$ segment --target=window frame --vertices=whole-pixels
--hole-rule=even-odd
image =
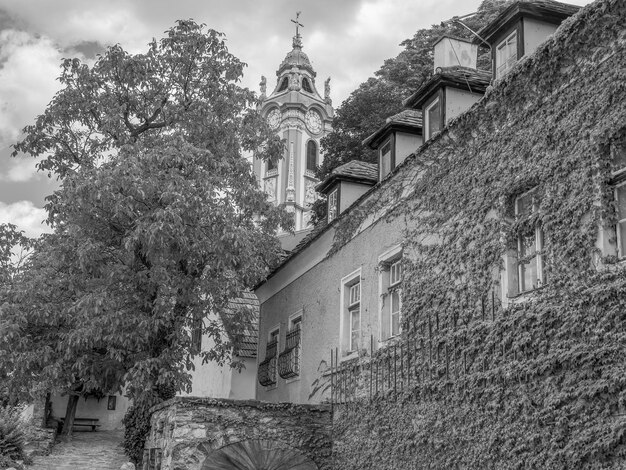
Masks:
[[[623,247],[621,242],[622,238],[622,229],[621,224],[626,221],[626,213],[624,218],[620,220],[619,207],[620,203],[619,196],[619,188],[626,186],[626,179],[625,179],[613,185],[614,198],[616,206],[615,208],[616,222],[615,228],[616,240],[616,248],[617,255],[620,260],[626,259],[626,247]]]
[[[379,181],[384,179],[388,175],[394,171],[395,167],[395,136],[393,133],[389,138],[385,140],[383,144],[379,148],[378,156],[379,164]],[[384,155],[383,151],[387,146],[389,149],[389,167],[385,173],[383,164],[384,160]]]
[[[199,354],[202,350],[202,340],[204,325],[204,320],[202,316],[195,316],[192,318],[191,333],[191,350],[193,354]]]
[[[339,214],[339,187],[337,187],[328,193],[327,200],[327,222],[329,223],[337,218]],[[334,209],[335,210],[331,210],[331,202]]]
[[[424,108],[423,118],[424,120],[424,126],[425,142],[433,137],[443,129],[442,118],[441,102],[442,102],[441,98],[438,94],[433,101]],[[430,111],[435,108],[438,108],[439,116],[439,125],[438,129],[431,134],[431,124]]]
[[[358,356],[359,351],[362,340],[362,311],[361,307],[363,290],[362,290],[361,267],[341,279],[340,284],[340,333],[339,342],[341,353],[340,361],[347,360]],[[353,329],[355,315],[358,315],[358,329]],[[354,335],[358,336],[357,344],[355,344]],[[358,294],[352,295],[354,293]]]
[[[317,142],[313,139],[308,139],[306,147],[306,151],[305,172],[314,175],[317,168],[319,152],[319,146]],[[315,148],[313,159],[313,167],[310,169],[311,157],[309,149],[312,143]]]
[[[510,242],[505,253],[505,268],[502,274],[502,293],[505,299],[513,299],[535,291],[547,283],[544,250],[545,246],[543,229],[539,223],[535,223],[531,231],[526,234],[517,233],[513,238],[508,238]],[[536,186],[530,189],[512,196],[509,200],[507,213],[514,217],[513,221],[507,223],[507,231],[511,231],[510,226],[513,222],[517,225],[522,220],[531,216],[539,210],[541,196],[539,187]],[[536,272],[533,286],[527,287],[524,282],[524,277],[528,264],[533,262]],[[519,261],[529,257],[524,254],[524,240],[531,236],[533,240],[534,256],[524,261]],[[520,208],[520,201],[531,195],[530,211],[523,213]]]
[[[495,48],[495,78],[498,79],[504,76],[512,69],[519,59],[518,47],[519,37],[517,29],[516,28],[513,32],[506,36],[504,40],[497,44]],[[514,52],[510,55],[502,63],[501,58],[501,51],[505,50],[509,51],[509,43],[511,39],[515,39],[514,47],[511,48]]]
[[[277,387],[278,379],[278,366],[277,362],[280,349],[280,325],[276,325],[268,330],[266,347],[272,343],[275,337],[276,343],[275,352],[273,356],[272,356],[275,362],[273,369],[273,377],[274,383],[266,388],[272,389]]]
[[[378,323],[379,327],[378,337],[379,346],[401,335],[402,331],[401,325],[402,311],[402,294],[403,266],[402,262],[403,256],[403,249],[401,245],[396,245],[378,257],[379,293]],[[398,308],[394,311],[394,294],[398,295]],[[394,317],[397,317],[397,331],[394,331]],[[394,278],[393,272],[400,273]],[[397,266],[397,270],[393,268]]]
[[[609,148],[611,159],[611,177],[610,184],[613,190],[613,197],[615,204],[615,253],[617,254],[618,260],[622,261],[626,259],[626,247],[622,247],[622,230],[621,223],[626,222],[626,217],[620,220],[620,206],[619,189],[626,185],[626,138],[619,141],[611,143]],[[621,156],[623,155],[624,165],[618,167],[614,164],[618,161],[618,155]]]

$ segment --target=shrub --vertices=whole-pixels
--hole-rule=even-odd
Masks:
[[[0,457],[13,460],[24,460],[25,456],[24,452],[25,434],[24,424],[21,418],[19,409],[14,407],[0,407]]]
[[[122,444],[126,454],[136,466],[141,464],[146,439],[150,430],[150,409],[155,405],[163,401],[175,397],[176,391],[172,388],[162,386],[155,392],[142,393],[133,399],[133,404],[126,413],[123,419],[125,430],[124,440]]]

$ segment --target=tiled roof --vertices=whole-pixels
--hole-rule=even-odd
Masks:
[[[470,90],[475,93],[484,93],[492,78],[492,72],[459,66],[452,67],[442,68],[425,83],[413,94],[409,98],[404,101],[404,105],[416,108],[421,107],[427,99],[431,96],[433,91],[440,87],[445,85]]]
[[[521,0],[512,4],[502,11],[500,15],[490,23],[481,29],[478,33],[479,37],[488,41],[498,31],[512,21],[514,21],[522,15],[526,15],[548,21],[558,24],[568,17],[576,13],[582,7],[575,5],[559,2],[552,0]],[[482,43],[481,39],[475,38],[474,43]]]
[[[415,126],[422,126],[422,114],[419,110],[406,109],[399,113],[386,119],[386,123],[392,123],[405,124]]]
[[[379,165],[356,160],[352,160],[334,169],[327,178],[316,186],[316,191],[323,193],[327,189],[337,180],[346,180],[368,184],[375,184],[378,180],[378,166]]]
[[[372,148],[375,148],[379,140],[385,136],[390,129],[394,128],[417,130],[421,130],[423,124],[421,111],[412,109],[407,109],[397,114],[387,118],[385,124],[375,132],[362,141],[364,145],[368,145]]]
[[[331,173],[332,175],[345,176],[362,179],[376,181],[378,180],[378,165],[357,160],[352,160],[334,169]]]
[[[259,307],[259,302],[255,294],[250,292],[242,292],[240,297],[230,300],[227,307],[221,314],[221,318],[230,339],[234,346],[234,354],[247,358],[255,358],[257,354]]]

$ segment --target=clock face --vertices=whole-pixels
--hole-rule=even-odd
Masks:
[[[272,129],[276,129],[279,127],[281,119],[281,114],[279,110],[277,109],[273,109],[267,116],[267,120],[268,124]]]
[[[317,111],[313,110],[309,110],[307,113],[305,118],[307,127],[312,133],[317,134],[321,132],[322,128],[322,120],[320,115]]]

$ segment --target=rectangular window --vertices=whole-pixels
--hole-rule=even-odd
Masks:
[[[349,294],[349,305],[352,306],[355,304],[360,302],[360,283],[358,283],[350,287]]]
[[[396,336],[400,334],[400,318],[401,300],[400,289],[394,289],[390,295],[391,326],[391,336]]]
[[[391,141],[387,141],[381,148],[380,153],[380,180],[384,179],[393,169],[392,156],[392,148]]]
[[[258,380],[261,385],[266,387],[276,385],[277,379],[277,353],[279,346],[280,330],[279,328],[275,328],[269,331],[266,347],[265,359],[259,363],[258,370]]]
[[[390,286],[394,286],[402,281],[402,267],[401,260],[397,261],[393,262],[390,267]]]
[[[191,346],[193,354],[197,354],[201,352],[202,344],[203,319],[201,317],[197,318],[194,318],[193,321],[191,336]]]
[[[616,205],[616,210],[617,222],[616,226],[617,246],[617,253],[620,258],[626,257],[626,141],[611,144],[611,162],[612,182],[614,185],[614,194]]]
[[[360,321],[360,306],[356,305],[350,309],[350,337],[349,352],[354,352],[358,350],[358,346],[360,341],[360,334],[361,330]]]
[[[336,218],[338,214],[338,189],[334,189],[328,196],[328,206],[327,210],[328,218],[328,222],[330,222]]]
[[[360,270],[357,271],[342,279],[341,284],[341,304],[342,308],[341,313],[340,327],[341,349],[343,357],[351,356],[359,351],[361,340],[361,308],[360,310],[361,294]]]
[[[290,326],[285,339],[285,346],[278,359],[278,372],[281,377],[285,379],[293,379],[299,375],[300,369],[301,337],[302,314],[292,317],[289,322]]]
[[[616,230],[617,234],[618,252],[620,258],[626,256],[626,182],[616,187],[615,191],[615,195],[617,206],[617,225]]]
[[[514,66],[517,61],[517,31],[515,31],[496,47],[496,78],[499,78],[503,76]]]
[[[402,292],[401,288],[402,278],[402,250],[400,245],[379,256],[379,279],[380,299],[379,304],[380,334],[380,341],[385,341],[393,337],[398,336],[401,332],[401,314]]]
[[[433,137],[440,131],[442,127],[441,119],[440,102],[438,97],[437,99],[427,107],[425,111],[425,115],[426,125],[425,124],[426,135],[425,139],[427,140]]]
[[[543,234],[540,226],[536,223],[530,223],[531,219],[538,212],[539,200],[538,195],[536,190],[531,190],[515,199],[515,217],[518,222],[530,221],[517,238],[518,293],[522,293],[530,291],[539,287],[545,282],[543,270],[543,257],[541,251],[543,248]]]

